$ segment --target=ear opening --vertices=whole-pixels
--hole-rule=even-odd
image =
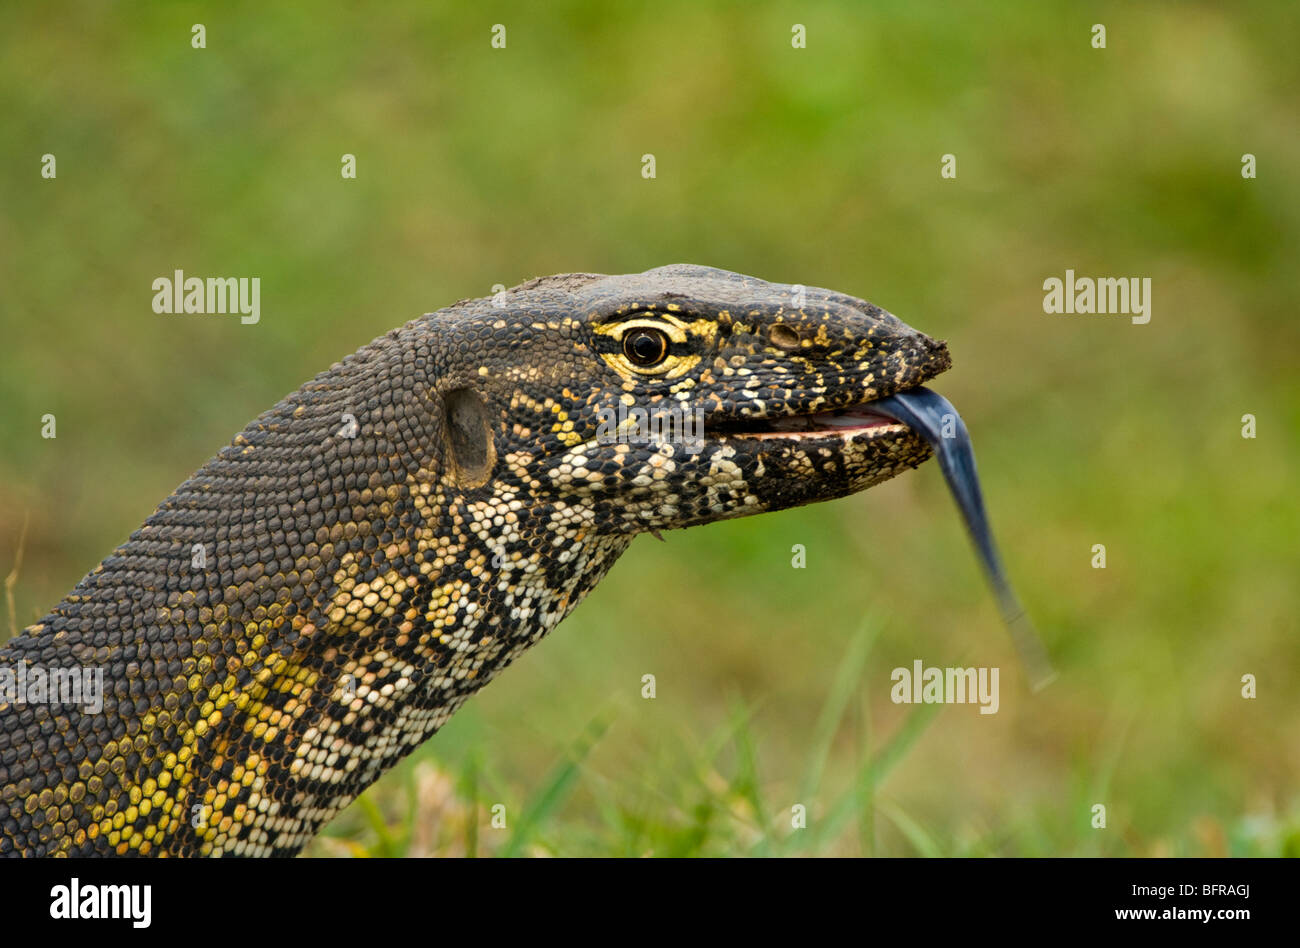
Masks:
[[[458,486],[466,490],[482,487],[490,478],[496,461],[496,453],[492,426],[487,404],[479,393],[468,387],[452,389],[443,395],[444,415],[444,447],[448,455],[448,468]]]

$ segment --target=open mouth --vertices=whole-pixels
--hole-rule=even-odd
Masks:
[[[803,415],[793,415],[767,419],[746,419],[712,426],[718,434],[757,439],[794,438],[815,438],[836,435],[850,437],[875,429],[907,430],[907,426],[892,416],[873,409],[873,402],[842,409]]]

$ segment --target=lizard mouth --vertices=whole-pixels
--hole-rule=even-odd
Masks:
[[[873,409],[871,402],[863,405],[809,414],[785,416],[771,419],[748,419],[740,423],[721,426],[720,434],[736,437],[767,439],[813,439],[834,436],[852,437],[868,433],[885,434],[887,428],[897,433],[909,427],[887,414]]]
[[[903,433],[912,429],[886,411],[875,407],[879,402],[883,407],[888,400],[883,398],[854,406],[813,413],[788,415],[772,418],[752,418],[729,420],[711,426],[711,433],[724,437],[763,440],[805,441],[834,437],[853,438],[863,436],[872,437]]]

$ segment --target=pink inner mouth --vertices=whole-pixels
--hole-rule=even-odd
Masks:
[[[874,428],[903,427],[896,419],[872,411],[866,407],[861,406],[850,409],[824,412],[810,415],[789,416],[767,421],[766,430],[742,433],[744,437],[769,438],[805,435],[824,435],[836,434],[845,435]]]

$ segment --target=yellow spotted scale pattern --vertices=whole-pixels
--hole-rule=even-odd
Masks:
[[[855,431],[773,432],[771,421],[854,406],[922,383],[950,365],[945,347],[864,300],[823,289],[772,283],[708,267],[676,265],[624,276],[577,274],[539,278],[488,299],[462,301],[391,331],[314,378],[254,421],[162,503],[151,517],[43,619],[0,648],[0,667],[102,669],[103,708],[0,699],[0,855],[291,856],[381,774],[434,733],[466,699],[562,620],[602,577],[636,535],[846,496],[916,465],[930,456],[925,441],[898,425]],[[600,424],[622,405],[703,412],[704,445],[601,437]],[[638,365],[623,345],[631,332],[656,333],[664,348],[655,365]]]

